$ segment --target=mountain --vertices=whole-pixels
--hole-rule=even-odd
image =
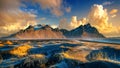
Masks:
[[[82,25],[70,31],[63,29],[59,30],[68,38],[104,38],[104,36],[100,33],[98,31],[95,27],[92,27],[89,23],[85,25]]]
[[[30,26],[24,30],[22,30],[17,33],[13,35],[12,36],[12,37],[20,39],[53,39],[56,38],[54,39],[60,38],[64,38],[66,37],[62,34],[63,33],[59,31],[50,27],[49,25],[41,26],[43,25],[38,25],[34,26]]]
[[[22,30],[18,32],[7,37],[3,37],[6,38],[10,38],[25,39],[53,39],[68,38],[104,38],[104,36],[100,33],[98,31],[95,27],[92,27],[89,23],[85,25],[82,25],[70,31],[69,31],[65,29],[57,29],[59,28],[54,29],[48,25],[43,25],[45,26],[42,25],[30,26],[24,30]]]

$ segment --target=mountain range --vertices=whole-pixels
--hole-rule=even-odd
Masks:
[[[85,25],[82,25],[70,31],[63,29],[59,30],[68,38],[104,38],[106,36],[104,36],[100,33],[99,32],[95,27],[92,27],[89,23]]]
[[[100,33],[99,32],[95,27],[93,27],[88,23],[89,24],[82,25],[74,29],[69,31],[65,29],[60,29],[56,28],[54,29],[48,25],[43,25],[45,26],[38,24],[40,25],[32,26],[31,25],[24,30],[22,30],[18,32],[7,37],[3,37],[6,38],[10,38],[25,39],[57,39],[72,38],[104,38],[105,36]]]

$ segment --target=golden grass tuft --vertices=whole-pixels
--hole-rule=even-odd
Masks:
[[[64,48],[66,47],[62,45],[61,47],[60,45],[60,48]]]
[[[27,45],[23,45],[13,48],[14,49],[10,50],[10,54],[16,55],[20,57],[27,55],[28,50],[32,48],[32,46],[25,44]]]
[[[92,57],[92,61],[103,61],[115,63],[120,64],[120,62],[116,60],[116,56],[115,54],[113,59],[111,59],[109,58],[107,54],[108,53],[102,52],[100,50],[100,52],[92,54],[91,59]]]
[[[85,58],[89,53],[87,51],[81,52],[68,51],[64,52],[62,54],[64,58],[72,59],[81,61],[82,62],[87,62],[86,58]]]
[[[8,40],[8,41],[5,42],[5,44],[10,45],[14,44],[12,42]]]
[[[44,58],[46,56],[42,54],[32,54],[34,55],[30,55],[30,57],[35,58]]]
[[[73,47],[65,46],[61,45],[60,48],[66,48],[70,50],[71,50],[75,49]]]
[[[94,61],[95,60],[105,60],[109,59],[107,53],[105,53],[100,51],[97,53],[93,53],[90,58]]]
[[[0,47],[3,47],[5,45],[1,43],[0,42]]]

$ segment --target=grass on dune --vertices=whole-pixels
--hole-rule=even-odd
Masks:
[[[13,42],[12,42],[8,40],[4,42],[0,41],[0,47],[2,47],[6,45],[13,45]]]
[[[114,54],[114,58],[112,59],[109,58],[107,53],[99,51],[98,53],[94,53],[90,56],[88,57],[92,59],[91,61],[103,61],[115,63],[120,64],[120,62],[116,60],[116,56]]]
[[[71,59],[78,60],[82,62],[87,62],[91,61],[89,62],[94,61],[103,61],[115,63],[120,64],[120,62],[116,60],[116,57],[115,54],[113,59],[110,59],[107,54],[107,53],[102,52],[94,53],[90,56],[88,57],[92,60],[87,60],[86,57],[89,53],[87,52],[77,52],[65,51],[67,52],[62,52],[63,57],[66,58]]]
[[[8,40],[8,42],[7,40],[4,44],[10,45],[14,44],[12,42]]]
[[[0,47],[3,47],[4,45],[1,40],[0,42]]]
[[[63,58],[65,58],[77,60],[84,62],[88,62],[87,61],[85,57],[87,55],[82,53],[83,54],[80,53],[76,53],[72,52],[74,53],[69,52],[65,52],[61,54],[65,57]]]
[[[30,57],[35,58],[44,58],[46,56],[42,54],[32,54],[34,55],[30,55]]]
[[[0,42],[0,47],[3,47],[5,45],[1,43]]]
[[[44,56],[46,55],[40,54],[35,54],[31,55],[28,55],[26,59],[25,60],[21,66],[20,64],[21,67],[20,68],[24,67],[25,68],[35,68],[33,67],[38,68],[46,68],[45,64],[47,61],[46,57]]]
[[[10,53],[11,54],[16,55],[20,57],[27,55],[28,50],[32,48],[32,46],[30,45],[25,44],[27,45],[21,45],[17,47],[16,47],[9,51]]]
[[[88,57],[93,61],[96,60],[106,60],[110,58],[108,57],[107,53],[104,53],[100,51],[97,53],[92,53],[91,56]]]
[[[70,50],[71,51],[62,52],[63,57],[66,58],[71,59],[78,60],[82,62],[87,62],[86,58],[85,57],[90,53],[86,51],[83,52],[79,51],[81,52],[77,51],[79,52],[72,51]]]

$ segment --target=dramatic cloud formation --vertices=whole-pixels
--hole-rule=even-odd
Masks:
[[[70,23],[67,22],[66,18],[60,20],[59,26],[57,26],[61,29],[65,29],[70,30],[80,26],[80,25],[84,25],[87,21],[87,20],[88,19],[84,18],[77,20],[77,16],[73,16]]]
[[[63,0],[33,0],[33,2],[39,4],[42,9],[44,10],[48,10],[54,15],[58,17],[63,15],[64,13],[64,11],[69,12],[71,11],[71,7],[68,6],[66,2],[67,7],[65,6],[64,5]]]
[[[94,5],[93,5],[89,13],[87,18],[82,18],[84,19],[77,20],[77,17],[75,16],[73,16],[71,21],[69,24],[66,19],[62,19],[60,22],[59,27],[61,29],[65,29],[70,30],[75,28],[81,25],[83,25],[89,22],[90,24],[98,29],[100,33],[102,33],[106,36],[115,36],[120,35],[120,27],[113,26],[113,24],[107,21],[109,21],[109,15],[108,17],[109,12],[108,14],[107,9],[104,9],[102,5],[98,5],[96,4]],[[118,10],[112,10],[110,14],[115,14],[117,11]],[[113,17],[115,17],[114,15]]]
[[[77,16],[73,16],[71,21],[70,24],[71,29],[73,29],[80,26],[80,25],[84,25],[86,22],[87,21],[86,18],[83,18],[79,20],[77,20]]]
[[[51,13],[57,16],[62,16],[63,14],[62,9],[61,11],[62,0],[34,0],[34,2],[39,3],[42,9],[49,9]]]
[[[9,35],[18,31],[22,29],[24,29],[28,26],[30,25],[34,25],[36,21],[35,19],[36,15],[29,13],[24,12],[19,9],[20,6],[24,6],[25,5],[21,4],[20,0],[12,0],[14,1],[6,0],[0,0],[0,30],[1,28],[0,33],[0,37]]]
[[[109,17],[108,16],[107,9],[104,9],[102,5],[95,5],[97,4],[93,5],[93,8],[92,6],[91,10],[88,15],[89,22],[94,26],[102,33],[107,36],[111,36],[112,33],[112,36],[117,35],[119,35],[120,33],[120,28],[118,27],[113,26],[112,23],[109,22],[108,24]],[[115,10],[111,12],[111,14],[116,13],[116,10]]]
[[[101,28],[104,24],[105,27],[108,26],[108,18],[107,9],[103,9],[103,6],[101,5],[95,5],[97,4],[93,5],[93,6],[90,11],[88,15],[89,22],[93,25],[99,25]]]

